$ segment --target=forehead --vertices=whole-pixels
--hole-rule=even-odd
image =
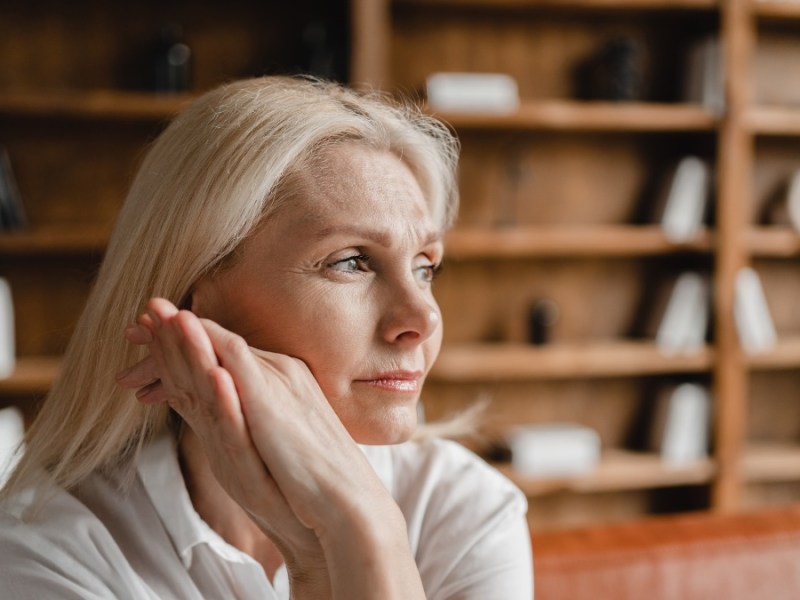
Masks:
[[[393,153],[370,148],[364,145],[351,142],[335,146],[325,150],[298,174],[290,200],[281,210],[291,213],[309,226],[326,226],[336,221],[376,222],[385,221],[387,225],[416,224],[430,230],[432,225],[429,209],[422,191],[411,169]]]

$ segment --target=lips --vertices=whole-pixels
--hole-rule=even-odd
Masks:
[[[369,384],[374,387],[397,392],[419,392],[421,381],[423,375],[423,371],[393,371],[379,373],[363,379],[355,380],[359,383]]]

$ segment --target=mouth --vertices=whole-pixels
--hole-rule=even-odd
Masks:
[[[423,375],[423,371],[395,371],[391,372],[379,373],[364,379],[359,379],[354,382],[358,383],[365,384],[376,388],[394,392],[409,393],[415,393],[420,391]]]

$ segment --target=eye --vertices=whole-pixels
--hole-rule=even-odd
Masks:
[[[421,282],[430,283],[436,278],[441,271],[442,267],[442,263],[437,263],[419,266],[415,270],[417,277]]]
[[[346,273],[353,273],[368,270],[369,257],[363,254],[359,254],[338,260],[327,265],[334,271]]]

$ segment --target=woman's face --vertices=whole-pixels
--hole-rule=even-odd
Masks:
[[[432,294],[431,281],[442,258],[442,230],[431,218],[419,185],[409,169],[393,154],[378,151],[350,142],[327,151],[327,167],[304,172],[294,194],[244,244],[234,265],[198,283],[193,294],[192,309],[200,316],[209,318],[244,337],[251,346],[294,356],[306,362],[338,416],[357,442],[370,444],[398,443],[407,439],[416,427],[416,406],[424,380],[439,351],[442,337],[441,314]]]

